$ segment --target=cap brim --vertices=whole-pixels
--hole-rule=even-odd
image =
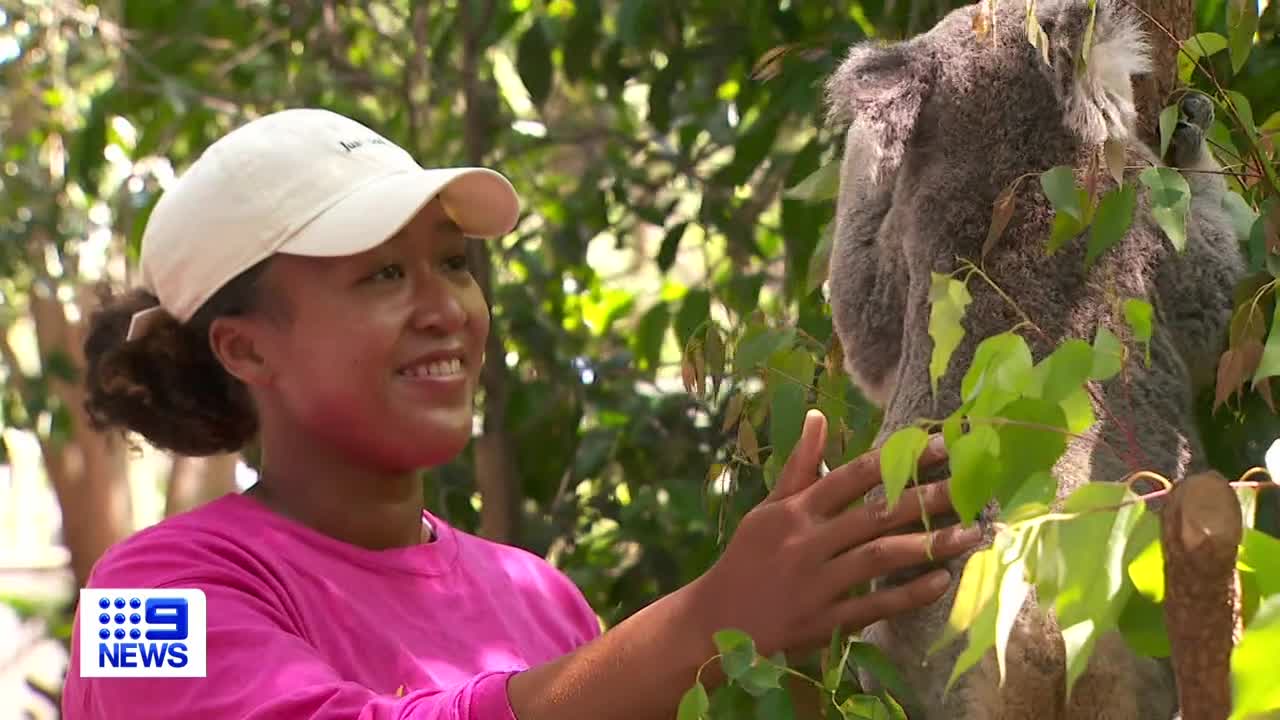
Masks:
[[[280,253],[311,256],[343,256],[363,252],[383,243],[403,227],[432,200],[439,197],[446,213],[468,237],[489,238],[504,235],[515,228],[519,215],[519,197],[510,182],[501,174],[485,168],[448,168],[444,169],[426,169],[393,174],[368,183],[341,199],[312,219],[279,248]]]

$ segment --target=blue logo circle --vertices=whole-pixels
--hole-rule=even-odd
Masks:
[[[99,599],[99,604],[100,608],[104,609],[108,609],[111,603],[109,599],[105,597]]]
[[[129,618],[130,623],[137,625],[141,620],[141,616],[137,613],[132,613]]]
[[[99,637],[104,640],[109,639],[111,635],[111,631],[107,628],[102,628],[99,632]]]
[[[125,624],[125,615],[122,613],[117,613],[114,618],[116,624]]]
[[[139,598],[133,598],[129,600],[129,606],[134,609],[139,609],[142,604]]]
[[[123,628],[116,629],[114,634],[117,639],[124,639],[126,634]]]
[[[109,614],[105,613],[100,614],[98,619],[101,624],[108,624],[111,618]]]
[[[131,639],[137,640],[141,638],[142,634],[141,630],[137,628],[130,629],[129,635]]]
[[[121,597],[117,597],[114,602],[116,609],[123,609],[125,606],[125,600]]]

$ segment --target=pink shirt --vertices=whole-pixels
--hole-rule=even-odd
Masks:
[[[73,636],[71,660],[62,702],[65,720],[168,720],[176,717],[227,720],[515,720],[505,690],[510,674],[561,656],[600,634],[598,621],[579,590],[562,574],[536,555],[461,532],[428,512],[423,514],[437,532],[434,543],[375,552],[338,541],[269,511],[250,498],[233,493],[141,531],[112,548],[96,563],[89,587],[202,589],[207,597],[207,678],[79,678],[78,635]]]

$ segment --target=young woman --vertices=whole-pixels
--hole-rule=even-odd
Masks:
[[[604,633],[578,589],[540,557],[456,530],[424,507],[417,471],[453,459],[471,437],[472,406],[489,326],[488,308],[466,262],[467,243],[509,232],[517,222],[519,198],[504,177],[486,168],[424,170],[404,151],[362,125],[328,111],[301,109],[275,113],[238,128],[211,146],[156,204],[143,237],[141,287],[98,313],[86,344],[89,412],[99,425],[135,431],[159,448],[195,455],[235,450],[256,436],[262,445],[262,470],[258,484],[147,528],[113,547],[95,565],[90,588],[199,588],[207,597],[207,676],[202,678],[82,678],[76,642],[63,698],[66,720],[230,719],[349,720],[545,720],[670,717],[701,664],[715,653],[712,632],[730,626],[751,633],[763,653],[820,648],[835,627],[853,629],[939,598],[949,578],[941,569],[901,587],[850,599],[850,585],[927,562],[929,541],[935,557],[954,556],[979,542],[975,533],[885,534],[951,508],[945,483],[910,491],[894,511],[849,505],[880,481],[874,452],[818,478],[826,420],[813,412],[775,490],[743,520],[723,556],[707,573]],[[76,625],[98,622],[97,607],[80,609]],[[945,456],[935,442],[921,462],[933,466]]]

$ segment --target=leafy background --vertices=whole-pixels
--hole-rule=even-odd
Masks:
[[[899,38],[921,31],[958,3],[953,0],[813,1],[785,0],[456,0],[449,2],[301,0],[0,0],[0,315],[3,448],[37,447],[32,482],[50,488],[62,517],[53,540],[67,545],[75,578],[119,535],[198,501],[200,483],[223,488],[237,459],[204,469],[193,500],[174,501],[179,464],[135,453],[86,431],[76,411],[76,334],[102,283],[128,284],[142,226],[163,185],[220,135],[249,118],[288,106],[321,106],[352,116],[386,134],[429,165],[488,164],[508,174],[526,201],[519,230],[487,248],[498,365],[481,400],[486,437],[455,462],[424,474],[424,495],[450,521],[546,555],[574,579],[609,625],[700,574],[713,560],[737,517],[762,497],[811,403],[823,407],[835,428],[826,458],[833,465],[868,447],[879,417],[839,373],[821,286],[829,245],[838,140],[823,124],[822,82],[850,43],[867,38]],[[1213,461],[1230,478],[1259,463],[1280,426],[1261,394],[1251,390],[1216,408],[1211,387],[1199,403]],[[1225,51],[1204,59],[1225,87],[1248,97],[1257,124],[1275,129],[1280,103],[1280,2],[1263,7],[1255,48],[1237,73]],[[1197,30],[1229,35],[1226,0],[1197,0]],[[65,603],[38,611],[13,593],[24,614],[43,612],[65,624]]]

